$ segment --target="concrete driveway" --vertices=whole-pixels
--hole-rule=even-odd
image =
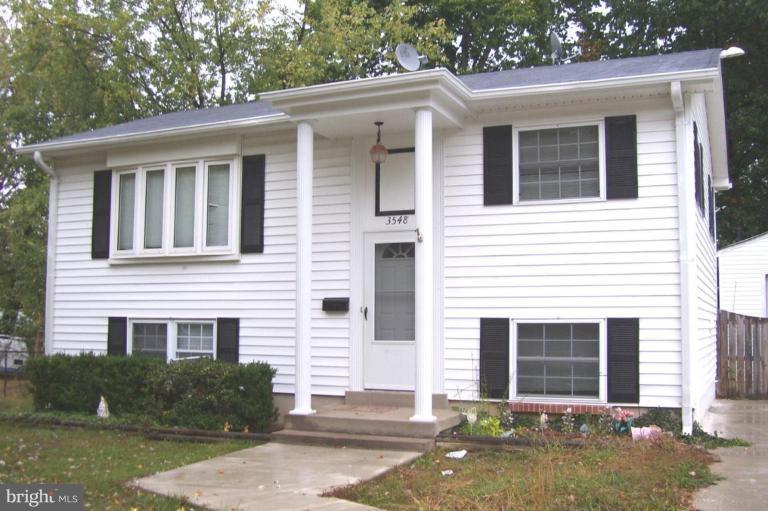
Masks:
[[[256,510],[263,511],[274,510],[297,511],[311,510],[334,511],[353,511],[374,510],[374,508],[339,499],[320,497],[328,489],[369,479],[381,474],[393,467],[419,457],[422,453],[292,445],[272,442],[260,446],[239,451],[136,480],[135,485],[144,490],[164,495],[185,497],[194,504],[213,510]]]
[[[768,508],[768,401],[732,400],[717,400],[710,410],[702,425],[705,430],[711,433],[716,431],[722,436],[729,438],[737,437],[752,442],[752,447],[721,448],[713,451],[723,461],[712,465],[713,471],[726,478],[716,485],[697,492],[694,499],[694,508],[703,511],[762,511]]]

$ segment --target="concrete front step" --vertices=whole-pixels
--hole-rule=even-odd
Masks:
[[[435,444],[434,438],[412,438],[396,436],[365,435],[315,431],[306,431],[285,429],[271,433],[272,440],[279,443],[320,446],[394,450],[401,451],[428,452],[434,448]]]
[[[445,409],[436,409],[432,411],[437,417],[436,422],[419,422],[411,421],[410,417],[413,413],[413,408],[389,407],[371,407],[342,405],[337,407],[323,410],[311,415],[286,415],[285,420],[285,428],[289,430],[324,432],[360,435],[370,435],[419,438],[434,438],[442,431],[460,423],[461,419],[459,413]]]
[[[345,396],[345,404],[352,406],[382,406],[410,408],[414,408],[415,404],[414,392],[390,391],[368,391],[346,391]],[[433,409],[449,409],[449,402],[446,394],[433,394]]]

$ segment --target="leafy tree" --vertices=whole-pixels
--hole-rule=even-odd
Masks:
[[[660,0],[652,2],[638,2],[630,0],[608,0],[597,10],[592,0],[565,0],[580,31],[579,44],[587,58],[618,57],[710,48],[726,48],[735,44],[746,50],[746,57],[723,62],[727,118],[729,165],[733,189],[718,195],[718,236],[721,247],[768,230],[768,115],[768,91],[764,88],[768,78],[768,9],[762,0]]]
[[[423,22],[444,22],[452,37],[441,45],[441,62],[454,73],[463,74],[537,65],[545,61],[549,54],[549,30],[564,31],[567,25],[561,3],[548,0],[436,0],[409,2],[419,8],[417,19]]]
[[[47,225],[47,187],[43,184],[21,189],[12,196],[7,207],[0,212],[0,240],[4,249],[0,252],[0,308],[4,313],[3,320],[9,332],[17,333],[24,330],[25,324],[33,323],[36,338],[35,350],[40,352],[42,335],[45,293],[45,272]]]

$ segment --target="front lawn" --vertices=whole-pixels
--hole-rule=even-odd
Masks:
[[[148,440],[139,435],[104,430],[37,427],[0,422],[0,483],[80,483],[84,485],[84,500],[87,509],[110,510],[177,510],[185,506],[184,501],[161,497],[129,488],[125,483],[134,479],[255,445],[251,443],[233,441],[209,443],[158,441]]]
[[[570,448],[551,445],[514,452],[494,449],[472,451],[463,459],[446,459],[446,449],[438,449],[409,465],[398,467],[381,478],[355,486],[337,489],[334,496],[385,509],[410,510],[603,510],[661,510],[688,509],[692,490],[715,483],[717,479],[707,468],[713,457],[702,449],[668,438],[634,444],[627,437],[591,441],[581,448]],[[454,475],[441,475],[444,470],[452,470]]]

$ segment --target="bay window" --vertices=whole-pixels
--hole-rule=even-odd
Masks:
[[[234,188],[236,167],[234,160],[216,161],[199,161],[170,163],[117,171],[115,175],[117,179],[113,200],[117,206],[113,221],[113,256],[117,258],[123,257],[210,254],[226,254],[234,252]]]

